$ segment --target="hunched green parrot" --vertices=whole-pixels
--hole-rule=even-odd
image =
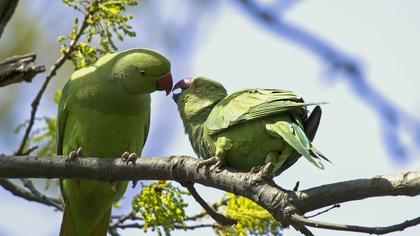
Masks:
[[[294,164],[301,155],[319,168],[324,169],[321,159],[329,160],[314,147],[311,142],[317,130],[321,115],[321,110],[318,105],[309,117],[306,107],[310,105],[316,105],[321,103],[305,103],[301,97],[289,91],[274,89],[247,89],[228,95],[224,87],[218,82],[203,77],[189,78],[179,81],[174,87],[173,91],[181,89],[180,93],[173,95],[187,134],[194,150],[198,156],[207,160],[202,161],[198,166],[213,164],[217,167],[225,165],[241,171],[249,171],[256,167],[260,167],[271,162],[274,167],[267,177],[279,174]]]
[[[154,51],[136,48],[120,52],[107,54],[91,66],[75,71],[63,89],[58,111],[57,125],[58,135],[57,155],[70,155],[72,159],[77,149],[76,156],[80,156],[83,149],[83,156],[110,158],[118,156],[127,159],[127,153],[131,153],[130,160],[135,153],[141,154],[144,145],[149,131],[150,115],[150,94],[156,90],[165,91],[168,96],[172,88],[172,77],[170,71],[170,63],[165,57]],[[73,179],[63,179],[60,184],[65,206],[60,233],[61,236],[101,236],[106,235],[110,220],[112,204],[123,196],[128,182],[113,182]]]

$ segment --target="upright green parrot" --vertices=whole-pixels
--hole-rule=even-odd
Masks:
[[[59,104],[57,128],[58,132],[57,155],[70,155],[69,159],[74,161],[75,156],[80,156],[83,149],[83,156],[98,157],[111,157],[122,156],[126,161],[129,156],[131,162],[135,157],[135,153],[141,154],[144,145],[149,131],[150,115],[150,93],[159,90],[164,90],[169,95],[172,87],[172,79],[170,71],[170,62],[163,56],[156,52],[146,49],[131,49],[126,51],[108,54],[99,59],[96,63],[89,67],[75,71],[62,90],[62,96]],[[106,235],[110,219],[112,203],[121,198],[127,186],[127,182],[113,182],[73,179],[63,179],[60,184],[65,206],[60,233],[61,236],[101,236]]]
[[[309,118],[306,107],[310,105],[316,105],[320,103],[305,103],[301,97],[289,91],[273,89],[247,89],[228,95],[224,87],[218,82],[202,77],[193,78],[188,78],[180,81],[174,86],[174,90],[181,89],[180,93],[174,95],[174,99],[177,104],[185,129],[194,150],[201,158],[208,159],[201,162],[198,166],[214,164],[216,168],[225,164],[240,171],[249,171],[254,167],[260,167],[271,162],[274,168],[267,177],[279,174],[295,163],[299,156],[302,155],[320,169],[324,168],[321,158],[329,161],[311,143],[318,127],[321,114],[320,106],[316,107]]]

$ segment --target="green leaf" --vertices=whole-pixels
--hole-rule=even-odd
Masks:
[[[237,220],[239,222],[232,226],[228,226],[221,229],[217,229],[215,230],[218,235],[229,236],[235,236],[256,235],[260,236],[265,235],[282,236],[282,225],[273,218],[269,212],[252,201],[244,197],[238,196],[231,193],[226,194],[227,205],[223,209],[224,213],[229,217]]]

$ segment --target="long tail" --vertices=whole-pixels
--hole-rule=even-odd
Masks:
[[[319,168],[324,170],[324,166],[320,159],[323,159],[330,162],[320,151],[313,146],[310,140],[306,135],[303,128],[298,124],[302,122],[295,122],[292,117],[285,116],[284,119],[280,120],[275,123],[270,124],[266,124],[266,128],[271,134],[280,136],[285,141],[292,147],[301,155],[302,155],[309,161]]]
[[[75,224],[71,215],[71,211],[69,207],[65,207],[62,222],[60,232],[60,236],[72,236],[76,235]]]
[[[111,213],[111,209],[105,214],[94,229],[86,234],[81,235],[76,233],[76,226],[77,222],[74,221],[72,216],[71,213],[71,208],[69,207],[65,207],[60,232],[60,236],[106,236],[106,235],[110,221]]]

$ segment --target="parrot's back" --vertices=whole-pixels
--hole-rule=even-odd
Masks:
[[[303,155],[320,168],[323,168],[320,158],[325,158],[311,143],[305,133],[303,122],[307,119],[308,112],[305,106],[314,105],[318,103],[305,103],[301,97],[289,91],[272,89],[246,89],[230,95],[226,97],[216,104],[209,114],[204,124],[204,132],[203,137],[207,142],[207,146],[214,146],[209,150],[217,150],[217,143],[221,140],[228,140],[229,144],[222,148],[225,148],[226,161],[229,166],[242,171],[249,171],[252,167],[264,165],[269,162],[274,162],[276,171],[280,171],[283,163],[287,161],[289,157],[294,156],[296,152]],[[207,158],[214,156],[217,152],[209,153],[204,153],[200,150],[196,148],[200,156]]]

